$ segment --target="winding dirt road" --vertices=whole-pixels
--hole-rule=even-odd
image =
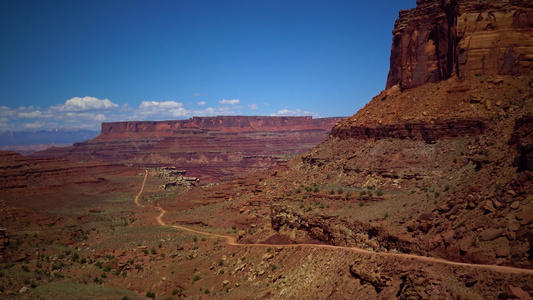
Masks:
[[[235,237],[210,233],[192,229],[183,226],[166,224],[162,219],[166,212],[162,207],[155,207],[160,213],[156,218],[157,223],[162,226],[170,226],[177,229],[217,238],[225,239],[227,244],[231,246],[248,247],[273,247],[296,248],[302,247],[334,249],[339,250],[347,250],[359,253],[381,256],[388,257],[398,257],[418,260],[418,261],[473,268],[486,269],[502,273],[525,274],[533,275],[533,269],[523,269],[505,266],[477,264],[464,263],[445,260],[445,259],[408,254],[384,252],[374,252],[355,247],[335,246],[333,245],[317,244],[244,244],[238,243]],[[148,171],[146,171],[141,189],[135,198],[136,205],[140,207],[145,207],[137,201],[144,189],[148,175]]]

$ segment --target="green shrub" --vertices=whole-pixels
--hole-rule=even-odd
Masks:
[[[210,294],[210,291],[207,289],[206,288],[204,292],[206,295]]]
[[[150,291],[149,290],[146,294],[146,297],[149,298],[156,298],[156,297],[155,293],[154,293]]]
[[[382,196],[383,195],[383,191],[379,190],[376,192],[377,196]]]
[[[192,281],[193,283],[201,279],[201,276],[199,275],[195,275],[192,277]]]
[[[343,192],[344,192],[342,188],[339,188],[337,191],[338,194],[343,194]]]
[[[180,290],[176,289],[175,288],[172,292],[172,295],[176,295],[180,293]]]
[[[105,272],[109,272],[111,269],[112,268],[108,265],[104,267],[103,270]]]

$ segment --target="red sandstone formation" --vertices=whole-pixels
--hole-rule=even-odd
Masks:
[[[189,175],[199,177],[203,182],[230,180],[254,171],[268,168],[306,151],[325,139],[332,128],[342,118],[282,117],[250,116],[221,116],[217,117],[196,117],[186,120],[103,123],[101,133],[95,139],[64,148],[53,148],[32,154],[33,157],[59,157],[77,161],[100,160],[109,162],[131,164],[144,167],[172,166],[187,171]]]
[[[504,1],[498,0],[479,1],[471,0],[418,0],[416,9],[401,11],[393,31],[394,35],[390,60],[391,64],[387,82],[387,89],[399,84],[402,89],[414,87],[430,82],[437,82],[455,76],[462,78],[483,75],[511,75],[532,73],[533,67],[533,5],[531,1],[519,0]]]

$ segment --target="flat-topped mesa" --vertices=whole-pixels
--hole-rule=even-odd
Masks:
[[[436,82],[456,76],[463,78],[482,75],[510,75],[533,73],[533,2],[524,0],[488,0],[484,1],[462,0],[418,0],[416,9],[400,11],[399,18],[395,24],[390,60],[390,68],[386,85],[387,89],[397,85],[403,89],[410,88],[430,82]]]
[[[257,170],[264,170],[310,149],[327,138],[331,130],[342,118],[282,117],[256,116],[221,116],[217,117],[194,117],[187,120],[147,121],[139,121],[108,123],[102,123],[102,130],[100,135],[92,140],[74,144],[69,147],[49,149],[33,153],[31,157],[44,158],[58,157],[76,161],[93,160],[147,167],[174,167],[186,170],[188,175],[200,178],[205,183],[231,180]]]
[[[312,130],[329,130],[338,122],[343,118],[322,118],[314,119],[310,116],[294,117],[249,116],[218,116],[216,117],[194,117],[187,120],[147,121],[136,121],[122,122],[102,123],[101,128],[101,133],[95,140],[104,140],[110,138],[125,138],[143,136],[154,138],[162,138],[172,136],[178,131],[189,129],[214,130],[225,132],[246,132],[267,131],[272,132],[289,131]]]

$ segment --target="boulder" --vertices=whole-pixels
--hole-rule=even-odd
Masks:
[[[485,230],[479,235],[480,240],[485,241],[490,241],[495,239],[502,235],[505,232],[503,231],[505,230],[501,229],[490,228]]]
[[[524,288],[508,285],[507,288],[507,292],[509,297],[513,298],[524,299],[532,299],[532,297],[530,293],[523,289]]]

